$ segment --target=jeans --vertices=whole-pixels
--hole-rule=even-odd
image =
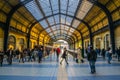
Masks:
[[[110,56],[108,56],[108,62],[109,64],[112,59],[112,57]]]
[[[91,69],[91,73],[92,73],[96,72],[95,67],[95,61],[94,60],[90,60],[89,63]]]

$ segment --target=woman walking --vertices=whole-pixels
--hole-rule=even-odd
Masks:
[[[65,58],[65,60],[68,65],[67,56],[67,49],[65,47],[62,55],[62,61],[61,59],[60,64],[62,64],[62,62]]]
[[[81,63],[85,62],[83,60],[82,54],[80,46],[77,50],[77,61],[75,62],[79,63],[79,59]]]

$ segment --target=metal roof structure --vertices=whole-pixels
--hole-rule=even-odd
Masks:
[[[120,0],[0,0],[0,22],[6,23],[5,32],[6,30],[6,35],[7,37],[11,26],[13,28],[16,30],[26,33],[29,38],[33,38],[38,39],[36,38],[44,39],[45,35],[46,36],[48,37],[46,39],[54,41],[61,39],[68,41],[70,40],[74,42],[82,39],[90,37],[91,43],[92,45],[92,37],[95,33],[108,25],[109,25],[110,33],[113,33],[112,28],[113,25],[112,24],[113,22],[120,19],[120,10],[119,12],[120,6]],[[110,41],[114,42],[114,40],[112,40]]]

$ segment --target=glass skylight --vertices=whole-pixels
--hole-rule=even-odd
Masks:
[[[51,32],[50,28],[46,29],[46,30],[48,33]]]
[[[53,31],[56,30],[56,26],[52,26],[52,29]]]
[[[55,15],[54,17],[57,25],[57,23],[60,23],[59,19],[59,15]]]
[[[80,22],[81,21],[79,21],[75,19],[74,18],[73,25],[72,26],[76,28],[79,26]]]
[[[64,25],[61,25],[61,29],[64,29]]]
[[[45,28],[49,26],[48,25],[46,21],[44,20],[43,19],[40,23],[44,29]]]
[[[61,23],[65,24],[65,17],[67,16],[61,15]]]
[[[68,35],[72,35],[72,34],[75,30],[76,29],[73,29],[78,27],[81,22],[78,20],[77,20],[73,17],[70,16],[74,16],[82,20],[86,15],[91,8],[92,8],[93,4],[91,3],[87,0],[60,0],[60,3],[59,3],[59,0],[32,0],[26,4],[25,5],[26,9],[28,9],[28,11],[32,14],[34,18],[38,21],[43,18],[46,18],[44,19],[43,20],[39,22],[44,29],[46,28],[49,27],[51,28],[46,29],[46,32],[50,33],[49,35],[53,37],[54,39],[56,34],[57,35],[59,34],[63,39],[63,36]],[[81,6],[77,9],[78,5],[80,2],[82,3],[78,6]],[[70,26],[65,26],[68,25],[75,27],[74,28],[68,27]],[[60,13],[59,10],[59,5],[60,4]],[[75,15],[75,12],[77,11],[77,15]],[[57,15],[53,15],[57,13],[58,13]],[[47,24],[46,20],[48,20],[48,22]],[[48,24],[49,22],[50,26],[48,26]],[[24,0],[19,0],[22,1],[26,1]],[[79,34],[77,33],[75,32],[75,34]],[[42,8],[42,12],[41,10]],[[72,23],[72,25],[70,24]],[[63,25],[64,23],[65,25]],[[62,13],[64,14],[61,14]],[[72,22],[73,21],[73,24]],[[64,34],[66,35],[63,35]]]
[[[65,30],[68,30],[70,28],[67,26],[65,26]]]
[[[58,6],[58,0],[50,0],[52,5],[53,12],[54,14],[59,12],[59,7],[58,9],[59,4]]]
[[[68,0],[60,0],[60,5],[61,3],[60,8],[61,6],[61,11],[62,13],[66,13],[67,6]]]
[[[50,0],[38,0],[46,16],[51,15],[52,15],[51,7],[49,1]]]
[[[74,30],[73,28],[72,28],[70,28],[70,32],[72,32],[73,34]]]
[[[54,18],[52,17],[48,17],[50,18],[47,18],[49,22],[50,25],[53,25],[54,23]]]
[[[56,29],[60,29],[60,25],[56,25]]]
[[[93,4],[86,0],[83,0],[81,5],[78,11],[77,16],[78,18],[83,19],[91,8],[92,8]]]
[[[44,17],[43,16],[41,13],[41,12],[37,6],[35,2],[36,1],[32,1],[28,3],[24,6],[28,9],[28,11],[37,19],[35,20],[39,20]]]
[[[69,25],[71,24],[73,18],[69,17],[67,17],[66,20],[66,24]]]
[[[79,2],[79,0],[69,0],[69,4],[68,11],[69,11],[68,14],[69,14],[73,16],[74,16],[76,10]]]

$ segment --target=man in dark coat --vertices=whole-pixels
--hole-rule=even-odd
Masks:
[[[7,52],[8,59],[7,59],[9,64],[11,65],[12,63],[13,51],[11,47]]]
[[[88,60],[90,65],[91,73],[95,73],[96,71],[95,67],[95,63],[97,58],[97,54],[93,49],[93,47],[90,47],[90,53],[88,55]]]

